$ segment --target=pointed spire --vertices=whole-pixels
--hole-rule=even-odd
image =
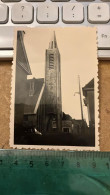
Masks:
[[[55,32],[54,30],[52,39],[49,44],[49,49],[52,49],[57,48],[57,44]]]

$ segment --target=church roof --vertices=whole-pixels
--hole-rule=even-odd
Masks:
[[[24,44],[23,38],[24,36],[24,31],[18,31],[17,34],[17,53],[16,64],[20,66],[27,74],[27,75],[31,75],[32,73],[31,74],[31,69],[29,63],[26,51]]]
[[[26,99],[24,110],[24,114],[35,114],[39,105],[40,101],[41,100],[44,89],[44,78],[36,79],[35,78],[27,80],[28,95]],[[30,85],[33,81],[34,85],[34,90],[33,95],[30,95]]]

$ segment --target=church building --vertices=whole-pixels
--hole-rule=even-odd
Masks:
[[[43,132],[43,131],[48,132],[58,132],[62,131],[62,109],[61,86],[61,72],[60,55],[57,44],[55,33],[53,33],[53,35],[52,39],[49,44],[49,48],[47,50],[46,48],[45,57],[45,78],[39,78],[27,79],[27,75],[32,75],[31,70],[25,48],[23,39],[24,35],[24,32],[19,31],[18,33],[17,42],[17,48],[16,67],[16,71],[15,104],[15,125],[18,124],[23,126],[26,128],[36,128],[38,131]],[[37,72],[37,67],[36,70]]]
[[[24,107],[26,99],[28,94],[27,87],[27,77],[28,75],[32,75],[31,69],[29,63],[26,51],[24,44],[24,38],[25,32],[23,31],[18,31],[17,34],[17,40],[16,57],[16,74],[15,83],[15,121],[16,125],[23,123]]]

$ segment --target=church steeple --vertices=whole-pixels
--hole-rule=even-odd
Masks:
[[[60,65],[61,67],[60,60],[60,53],[58,49],[57,44],[55,33],[54,31],[53,34],[53,35],[51,40],[49,44],[49,48],[46,51],[46,57],[45,76],[45,112],[46,118],[45,116],[46,121],[46,125],[47,131],[62,131],[62,127],[61,129],[62,123],[62,117],[61,119],[62,113],[62,108],[61,89],[61,70]]]
[[[52,39],[49,44],[49,49],[53,49],[58,48],[57,45],[56,37],[55,32],[54,30],[53,34]]]

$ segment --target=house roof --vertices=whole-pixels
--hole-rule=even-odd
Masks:
[[[82,88],[83,91],[83,95],[86,96],[87,91],[95,90],[94,89],[94,78],[89,82]]]
[[[83,87],[83,89],[94,88],[94,77],[92,80]]]
[[[44,89],[44,78],[36,79],[35,78],[27,80],[28,95],[27,96],[24,109],[24,114],[35,114],[35,110],[36,112],[39,105],[40,101],[41,100]],[[33,95],[31,95],[29,94],[30,88],[30,83],[33,82],[34,84],[34,91]]]
[[[24,31],[18,31],[17,34],[17,52],[16,56],[17,54],[16,60],[16,64],[22,68],[26,73],[27,75],[31,75],[32,73],[31,74],[31,69],[29,63],[26,51],[23,39],[24,35]]]

